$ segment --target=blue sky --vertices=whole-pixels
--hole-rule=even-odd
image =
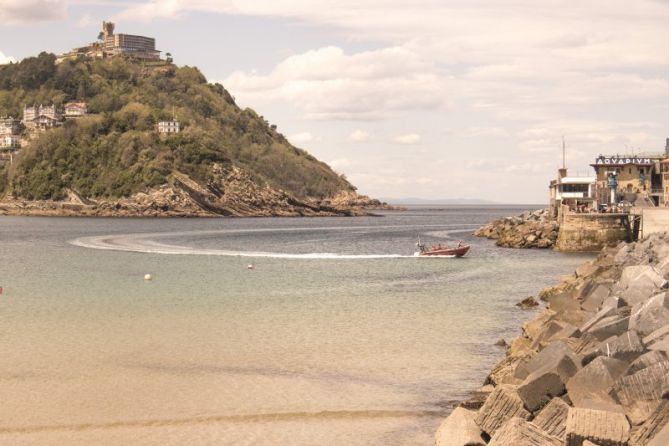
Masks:
[[[119,32],[156,36],[158,49],[171,52],[178,64],[198,66],[211,81],[221,82],[242,105],[256,109],[292,141],[345,174],[363,193],[378,197],[481,198],[502,202],[539,203],[547,200],[547,185],[561,161],[561,136],[567,141],[568,166],[575,173],[588,173],[588,164],[600,153],[662,152],[669,133],[666,117],[669,111],[668,52],[669,3],[662,1],[586,1],[568,6],[562,1],[498,0],[341,0],[337,1],[277,0],[216,1],[204,0],[105,1],[89,0],[0,0],[0,62],[20,59],[43,50],[58,52],[95,40],[102,20],[113,19]]]

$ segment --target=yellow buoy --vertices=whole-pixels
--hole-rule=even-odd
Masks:
[[[152,279],[152,278],[151,274],[145,274],[144,276],[144,280],[149,281],[153,280]]]

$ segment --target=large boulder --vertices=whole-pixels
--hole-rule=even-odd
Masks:
[[[630,435],[630,426],[624,414],[613,412],[580,408],[570,408],[567,418],[565,446],[582,446],[586,440],[591,441],[596,444],[611,446],[628,446],[628,442]]]
[[[641,370],[660,362],[667,361],[667,357],[665,353],[660,351],[650,351],[643,354],[633,361],[625,372],[625,375],[632,375]]]
[[[569,406],[562,398],[553,398],[538,414],[532,422],[550,435],[558,438],[564,441],[566,429],[566,420],[569,408]]]
[[[531,422],[525,420],[520,418],[512,418],[501,427],[492,437],[488,446],[562,446],[562,441],[558,438],[550,435]]]
[[[627,332],[620,335],[620,336],[611,338],[604,341],[598,346],[596,353],[597,356],[604,356],[617,359],[624,361],[631,362],[645,352],[644,345],[637,332],[631,330]]]
[[[644,265],[636,265],[625,267],[617,284],[614,292],[624,298],[628,305],[633,306],[646,300],[669,285],[662,275],[656,268],[651,265],[646,264]]]
[[[616,315],[609,316],[604,318],[589,328],[587,332],[597,339],[602,341],[611,337],[612,336],[618,336],[627,331],[629,326],[630,317],[622,316],[616,314]]]
[[[595,359],[582,369],[577,372],[567,383],[566,387],[570,398],[575,407],[604,410],[623,413],[623,409],[609,394],[612,387],[618,378],[624,373],[628,366],[628,363],[617,359],[600,356]]]
[[[631,444],[636,445],[642,445],[651,444],[653,443],[648,443],[650,440],[659,441],[658,439],[662,437],[661,433],[663,429],[668,432],[665,438],[666,442],[658,443],[658,446],[665,446],[669,445],[669,432],[666,428],[669,421],[669,401],[663,400],[643,424],[633,431]]]
[[[531,415],[524,407],[523,402],[518,394],[515,386],[502,384],[498,386],[491,394],[479,411],[475,419],[476,424],[486,433],[491,436],[504,424],[512,418],[517,417],[525,419],[529,419]]]
[[[607,286],[602,284],[598,284],[584,299],[581,306],[584,310],[591,312],[597,312],[600,308],[605,299],[609,297],[611,293],[611,289]]]
[[[668,382],[669,365],[669,361],[662,361],[645,368],[631,375],[623,376],[617,380],[613,387],[616,396],[624,408],[627,415],[634,424],[639,424],[646,420],[651,413],[655,410],[660,403],[664,389]]]
[[[638,331],[642,336],[646,336],[659,329],[669,324],[669,293],[665,292],[655,295],[646,301],[640,302],[633,306],[629,323],[629,328]]]
[[[482,431],[474,421],[476,413],[458,406],[441,424],[435,436],[435,442],[436,446],[486,446],[482,436]]]

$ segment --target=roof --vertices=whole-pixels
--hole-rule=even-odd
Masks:
[[[591,176],[583,177],[578,177],[574,176],[570,177],[568,176],[560,179],[560,183],[563,184],[588,184],[595,183],[596,181],[596,177],[589,177]]]

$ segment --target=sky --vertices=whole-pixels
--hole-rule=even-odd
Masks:
[[[156,37],[158,49],[172,54],[176,64],[198,66],[211,82],[222,82],[240,106],[253,108],[293,142],[329,164],[356,185],[361,193],[376,197],[442,199],[475,198],[504,203],[547,203],[548,183],[562,163],[562,138],[566,145],[566,162],[571,174],[591,174],[590,165],[599,154],[631,154],[663,151],[669,132],[669,0],[584,0],[577,3],[553,0],[177,0],[118,1],[104,0],[0,0],[0,63],[19,60],[44,50],[59,53],[95,40],[103,19],[116,22],[116,32]]]

